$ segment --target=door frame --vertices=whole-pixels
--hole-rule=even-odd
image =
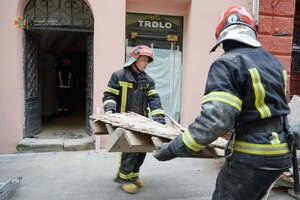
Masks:
[[[58,23],[52,24],[48,21],[48,7],[47,9],[45,20],[43,22],[39,22],[42,20],[36,20],[36,14],[35,8],[29,6],[35,6],[35,2],[39,0],[29,0],[24,10],[24,16],[29,24],[29,30],[54,30],[63,31],[82,32],[86,32],[91,34],[93,39],[94,34],[94,20],[91,9],[88,6],[84,0],[74,0],[85,4],[86,5],[81,4],[85,7],[84,9],[88,9],[90,13],[82,12],[88,18],[84,18],[90,20],[88,25],[77,25],[72,22],[74,22],[73,17],[73,12],[70,21],[72,23],[66,24],[60,24],[61,19],[58,19]],[[94,40],[92,40],[92,44],[90,48],[87,47],[87,54],[92,56],[87,57],[87,69],[90,74],[87,74],[86,81],[89,82],[89,87],[86,91],[91,94],[86,93],[86,100],[89,99],[89,103],[86,103],[85,111],[86,113],[86,129],[88,134],[92,136],[92,133],[88,118],[93,110],[93,98],[94,78],[93,80],[94,74],[94,61],[93,63],[94,55],[93,51],[94,47]],[[28,119],[29,115],[27,111],[29,108],[26,102],[26,93],[27,95],[26,86],[27,82],[26,71],[26,58],[27,54],[26,49],[26,37],[24,32],[24,42],[23,40],[24,56],[23,70],[24,82],[25,103],[24,110],[25,123],[24,132],[24,137],[28,137],[27,130],[30,123],[34,123]],[[41,129],[41,124],[40,129],[29,136],[31,136],[40,133]],[[58,0],[59,4],[59,10],[60,8],[61,0]],[[40,87],[41,83],[39,82],[38,88],[40,92]],[[38,103],[41,105],[41,96]],[[40,81],[40,74],[38,74],[38,78]],[[30,14],[30,11],[34,10],[34,12]],[[48,0],[46,2],[48,6]],[[88,79],[89,76],[92,79]],[[39,119],[41,120],[42,115]],[[87,10],[80,10],[83,11]],[[72,7],[72,1],[71,4]],[[23,31],[26,32],[26,30]],[[41,114],[41,108],[40,111]]]

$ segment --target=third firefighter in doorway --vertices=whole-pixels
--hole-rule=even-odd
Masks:
[[[62,63],[59,64],[57,71],[58,76],[57,77],[57,95],[58,99],[57,106],[57,114],[64,113],[64,114],[69,112],[71,100],[70,100],[72,81],[72,68],[70,59],[67,57],[65,57],[62,62]]]
[[[282,172],[291,166],[291,155],[287,139],[288,132],[286,116],[291,112],[286,100],[287,72],[280,62],[271,54],[262,48],[260,43],[257,39],[257,29],[253,15],[245,8],[232,5],[220,18],[216,29],[217,44],[212,48],[213,52],[221,43],[225,53],[213,62],[209,71],[204,95],[202,101],[202,112],[189,126],[183,135],[174,139],[171,143],[162,145],[160,151],[153,155],[160,161],[170,160],[177,157],[181,157],[202,149],[219,137],[235,129],[235,132],[230,141],[228,150],[230,153],[217,178],[212,200],[260,200],[274,181],[280,176]]]
[[[134,112],[148,117],[148,112],[147,108],[150,107],[152,119],[160,123],[165,124],[165,117],[164,112],[162,109],[161,103],[159,95],[155,89],[155,85],[154,81],[145,71],[148,64],[154,60],[154,52],[149,47],[142,45],[133,48],[129,54],[128,59],[123,68],[117,71],[112,74],[108,84],[108,89],[104,92],[103,103],[105,113],[124,112]],[[121,155],[119,167],[115,181],[121,184],[123,190],[129,193],[135,193],[138,191],[138,187],[142,187],[144,183],[139,177],[139,170],[145,159],[146,153],[129,153],[123,152]]]

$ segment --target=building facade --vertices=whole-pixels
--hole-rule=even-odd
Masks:
[[[90,133],[87,121],[89,114],[98,112],[103,113],[102,106],[102,96],[112,72],[122,67],[127,53],[133,45],[144,44],[151,46],[154,50],[157,58],[153,66],[148,67],[150,73],[156,80],[159,91],[162,95],[163,107],[178,121],[186,127],[200,112],[201,106],[200,101],[204,91],[207,73],[212,62],[221,54],[222,50],[218,49],[216,53],[209,54],[210,49],[216,41],[214,35],[219,14],[231,5],[242,5],[255,12],[259,22],[259,39],[265,48],[276,55],[282,62],[286,68],[288,73],[290,93],[288,97],[293,94],[300,94],[297,61],[297,37],[293,37],[294,23],[297,28],[297,9],[295,0],[279,0],[275,1],[267,0],[238,0],[222,1],[214,0],[206,2],[195,0],[106,0],[102,1],[94,0],[19,0],[9,1],[0,2],[2,31],[0,39],[1,43],[1,99],[0,110],[2,114],[2,119],[0,123],[0,153],[15,153],[18,142],[23,138],[31,137],[43,131],[46,126],[43,119],[57,114],[57,100],[60,95],[57,91],[57,86],[62,76],[57,76],[65,58],[71,60],[70,80],[74,86],[69,100],[83,111],[80,123],[84,124],[86,131]],[[105,143],[105,137],[101,142]]]

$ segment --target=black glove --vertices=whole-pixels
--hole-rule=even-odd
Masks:
[[[153,120],[157,122],[162,124],[166,124],[165,117],[166,116],[162,114],[158,114],[153,116],[152,115]]]
[[[159,149],[159,151],[155,152],[153,155],[157,160],[162,161],[167,161],[173,159],[177,157],[172,151],[170,147],[170,143],[163,143],[162,145],[158,147]]]
[[[193,151],[187,148],[183,142],[181,136],[178,136],[169,143],[162,143],[159,147],[155,146],[160,150],[152,155],[158,160],[161,161],[165,161],[173,159],[177,157],[185,157],[189,155],[191,153],[193,153]]]

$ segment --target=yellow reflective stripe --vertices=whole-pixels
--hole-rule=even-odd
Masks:
[[[118,81],[119,85],[123,87],[126,87],[133,88],[133,83],[126,82],[120,81]]]
[[[284,81],[284,93],[286,96],[287,90],[287,71],[286,70],[282,70]]]
[[[120,112],[125,112],[126,110],[127,96],[127,86],[122,86],[122,94],[121,105]]]
[[[287,143],[275,144],[259,144],[249,143],[237,141],[234,145],[234,151],[237,151],[245,153],[261,155],[271,155],[284,154],[290,152],[289,148]],[[228,148],[231,149],[232,149],[232,140]]]
[[[131,88],[133,88],[133,84],[128,82],[118,81],[119,84],[122,88],[122,96],[121,103],[120,112],[124,112],[126,111],[127,95],[127,91],[128,87]]]
[[[154,90],[150,90],[147,92],[148,96],[155,94],[156,94],[158,93]]]
[[[262,151],[252,150],[248,150],[241,148],[235,147],[234,150],[237,151],[245,153],[247,153],[261,155],[273,155],[284,154],[289,152],[289,149],[274,151]]]
[[[209,101],[218,101],[226,103],[236,108],[240,111],[241,111],[242,104],[242,100],[236,96],[233,95],[229,93],[221,91],[213,91],[215,92],[211,92],[203,97],[201,102],[202,104]]]
[[[61,72],[59,70],[59,76],[60,82],[60,86],[63,86],[61,75]]]
[[[261,148],[267,149],[274,148],[279,148],[287,146],[287,143],[273,144],[275,145],[266,144],[262,144],[250,143],[238,141],[237,140],[236,144],[248,147]]]
[[[122,152],[120,152],[120,157],[118,165],[118,169],[116,175],[116,177],[117,179],[120,173],[120,171],[122,156]]]
[[[60,88],[70,88],[70,86],[57,86]]]
[[[255,68],[254,68],[249,69],[249,70],[252,80],[255,96],[255,106],[257,110],[258,110],[260,114],[262,119],[265,118],[271,117],[272,115],[269,108],[265,103],[264,101],[265,97],[265,90],[261,82],[261,79],[258,70]]]
[[[271,144],[280,144],[280,142],[278,134],[276,132],[272,132],[272,140],[270,140]]]
[[[159,114],[165,114],[163,110],[159,109],[154,109],[156,110],[151,111],[151,115],[153,116]]]
[[[103,104],[103,106],[104,106],[109,103],[112,103],[117,104],[115,100],[111,99],[107,100],[105,100]]]
[[[128,174],[127,175],[122,173],[119,173],[120,178],[127,180],[140,176],[139,175],[138,171],[137,173],[132,172]]]
[[[108,86],[107,92],[114,93],[112,94],[119,95],[119,90],[109,87]]]
[[[198,151],[199,151],[204,148],[206,147],[203,145],[198,144],[192,137],[189,130],[187,129],[186,129],[184,134],[182,134],[182,139],[185,145],[190,149],[197,152]]]

